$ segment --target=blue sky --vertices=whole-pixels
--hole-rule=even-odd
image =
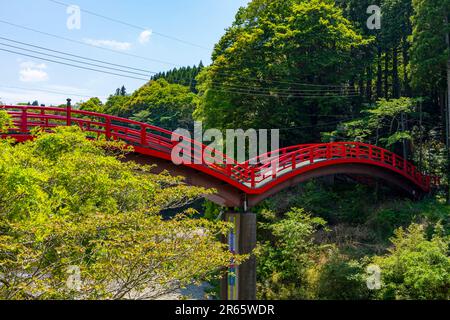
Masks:
[[[71,15],[67,13],[67,7],[48,0],[0,0],[0,20],[80,42],[90,44],[90,46],[72,42],[23,29],[0,22],[0,37],[107,62],[155,72],[172,69],[177,65],[195,65],[201,60],[208,65],[213,46],[224,33],[224,29],[230,26],[239,7],[244,6],[249,0],[141,0],[98,0],[94,1],[80,0],[73,1],[63,0],[58,1],[78,6],[82,9],[145,28],[140,30],[81,12],[80,29],[69,29],[66,24]],[[36,100],[47,105],[64,103],[67,93],[74,101],[85,100],[93,95],[103,99],[124,84],[130,93],[143,85],[145,81],[103,74],[91,71],[78,69],[12,53],[0,51],[0,68],[1,72],[0,91],[0,102],[11,104]],[[41,56],[30,52],[0,45],[0,49],[18,51],[32,55]],[[201,48],[161,36],[161,34],[204,47]],[[0,39],[0,43],[23,47],[19,44]],[[122,54],[96,48],[96,45],[124,53]],[[156,59],[167,63],[147,60]],[[147,59],[138,58],[130,55],[140,56]],[[42,51],[35,48],[28,49]]]

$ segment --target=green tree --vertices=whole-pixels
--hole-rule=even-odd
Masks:
[[[3,110],[0,110],[0,133],[8,131],[6,130],[10,128],[14,127],[13,126],[13,123],[11,118],[7,112]]]
[[[128,110],[127,110],[130,99],[130,96],[126,95],[125,96],[119,95],[110,95],[106,102],[104,106],[104,112],[108,114],[119,116],[127,116]]]
[[[173,219],[165,220],[159,214],[162,210],[179,208],[210,192],[203,189],[186,186],[179,178],[174,178],[166,174],[156,175],[150,173],[151,168],[128,162],[122,162],[117,158],[131,150],[118,143],[99,140],[90,141],[77,127],[67,128],[56,128],[54,134],[36,132],[37,137],[34,141],[21,144],[3,143],[0,155],[0,299],[103,299],[154,298],[197,281],[207,281],[220,268],[227,266],[231,258],[226,247],[216,239],[229,228],[226,224],[209,222],[202,219],[190,219],[190,211],[184,212],[178,209],[179,214]]]
[[[264,223],[260,225],[261,229],[271,234],[271,240],[261,243],[258,252],[258,297],[264,299],[304,299],[308,297],[308,269],[315,265],[315,261],[320,255],[323,250],[323,247],[314,243],[314,235],[317,230],[325,226],[325,220],[313,217],[305,213],[303,209],[293,209],[282,219],[275,222],[271,212],[264,212],[265,219],[269,219],[270,223]]]
[[[384,299],[439,299],[446,300],[450,299],[450,260],[449,253],[450,237],[443,235],[443,229],[438,225],[435,233],[432,239],[428,239],[422,225],[412,224],[406,231],[403,229],[398,229],[392,241],[393,246],[387,255],[374,258],[374,263],[381,268],[382,280],[382,287],[378,294],[379,298]]]
[[[370,106],[361,113],[366,116],[344,123],[338,127],[337,131],[324,135],[325,140],[359,141],[379,145],[390,148],[399,142],[408,141],[412,141],[412,132],[404,127],[405,116],[415,116],[416,108],[418,101],[410,98],[401,98],[389,100],[382,99]]]
[[[161,72],[156,74],[151,77],[151,80],[165,79],[167,81],[172,84],[179,84],[183,85],[188,86],[193,93],[197,93],[197,82],[196,77],[204,67],[204,66],[201,60],[198,66],[188,67],[175,68],[172,70],[165,72]]]
[[[200,83],[199,88],[202,100],[195,113],[196,118],[204,121],[209,127],[224,128],[279,128],[294,127],[290,132],[283,132],[283,140],[292,143],[318,140],[319,130],[294,129],[298,126],[305,127],[320,127],[323,122],[328,123],[336,118],[332,116],[325,118],[319,117],[328,114],[349,114],[348,98],[341,98],[339,94],[327,87],[326,93],[310,98],[311,90],[318,85],[342,85],[348,82],[358,65],[356,58],[368,43],[342,15],[342,11],[332,1],[324,0],[304,1],[300,0],[280,1],[254,0],[245,8],[240,9],[233,24],[215,47],[213,54],[213,64],[202,71],[198,78]],[[303,92],[307,97],[298,97],[294,93],[288,96],[281,92]],[[314,87],[304,86],[306,82]]]
[[[448,45],[446,43],[446,37],[450,30],[449,26],[445,22],[448,18],[450,11],[450,0],[413,0],[414,15],[412,18],[413,32],[410,40],[412,44],[411,51],[411,71],[412,83],[414,87],[430,92],[438,88],[442,91],[445,86],[447,61],[449,57]]]
[[[198,103],[198,97],[190,91],[188,87],[177,84],[169,84],[165,79],[160,79],[155,81],[151,81],[133,93],[126,107],[125,115],[134,119],[145,122],[171,130],[179,128],[188,128],[192,126],[193,121],[192,114]]]
[[[92,98],[91,98],[87,101],[83,103],[80,104],[80,110],[88,111],[93,112],[104,113],[104,106],[102,102],[99,98],[95,97],[94,97]]]
[[[122,96],[126,96],[127,94],[127,92],[125,86],[122,86],[120,90],[120,95]]]

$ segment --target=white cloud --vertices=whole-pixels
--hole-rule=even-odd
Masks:
[[[149,42],[150,38],[152,34],[152,30],[144,30],[139,36],[138,40],[140,44],[144,44],[148,42]]]
[[[87,39],[83,39],[84,42],[88,44],[100,47],[105,47],[116,50],[125,51],[130,50],[131,48],[131,43],[125,42],[120,42],[113,40],[105,40]]]
[[[40,82],[47,81],[49,78],[48,74],[44,71],[47,67],[46,64],[42,63],[38,64],[30,61],[28,61],[20,63],[19,79],[23,82]]]

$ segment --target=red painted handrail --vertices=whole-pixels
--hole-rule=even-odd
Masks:
[[[432,184],[439,185],[439,179],[421,173],[414,165],[389,151],[372,145],[356,142],[344,142],[298,145],[285,148],[259,156],[255,159],[239,164],[222,153],[214,151],[214,156],[204,159],[204,150],[213,151],[211,148],[189,138],[183,137],[184,141],[190,146],[192,153],[192,164],[186,165],[220,179],[249,194],[261,194],[286,179],[317,167],[342,163],[364,163],[386,168],[398,173],[413,182],[425,192],[429,192]],[[30,128],[39,127],[49,130],[58,126],[66,126],[77,125],[83,130],[99,136],[103,135],[109,139],[122,140],[135,148],[136,152],[168,160],[172,160],[172,150],[175,144],[172,140],[174,135],[171,131],[140,122],[109,115],[66,108],[27,106],[0,106],[11,115],[15,127],[10,130],[8,135],[18,140],[26,140],[31,138]]]

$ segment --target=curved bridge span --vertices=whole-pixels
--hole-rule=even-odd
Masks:
[[[252,207],[268,197],[286,188],[316,177],[338,174],[349,174],[366,175],[382,179],[404,190],[415,198],[430,192],[432,186],[439,183],[439,179],[420,172],[414,165],[389,151],[375,146],[356,142],[343,142],[299,145],[281,149],[258,157],[254,162],[237,163],[223,154],[215,152],[200,143],[183,137],[182,141],[190,146],[192,153],[190,164],[175,165],[172,161],[172,150],[178,142],[171,141],[174,136],[172,132],[155,126],[109,115],[66,108],[23,106],[0,106],[0,109],[6,110],[12,117],[15,125],[6,136],[12,137],[19,141],[33,139],[30,130],[37,127],[49,130],[58,126],[70,126],[75,125],[95,136],[104,135],[107,139],[121,140],[134,147],[135,153],[128,157],[138,162],[158,165],[159,170],[167,170],[173,174],[185,176],[187,183],[216,189],[217,193],[209,198],[215,202],[226,207]]]

